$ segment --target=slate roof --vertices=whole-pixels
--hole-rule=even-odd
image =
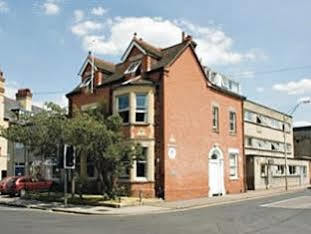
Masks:
[[[151,71],[154,70],[167,66],[188,46],[188,43],[184,42],[183,43],[177,44],[173,46],[160,50],[162,51],[157,51],[161,53],[161,57],[156,64],[151,67]],[[122,66],[119,70],[116,66],[116,72],[112,75],[104,80],[102,84],[103,85],[104,85],[118,81],[122,79],[124,75],[124,70],[127,68],[122,68]],[[139,42],[142,43],[142,41]],[[144,44],[147,45],[147,43]]]
[[[115,72],[115,66],[114,64],[103,60],[98,58],[94,57],[94,62],[95,66],[101,70],[106,71],[113,73]],[[90,60],[93,58],[89,57]]]
[[[155,57],[160,58],[162,57],[162,52],[160,48],[157,48],[150,44],[146,42],[141,39],[137,40],[139,39],[133,39],[133,41],[134,41],[140,45],[147,53],[148,54]]]
[[[182,53],[188,46],[196,47],[196,43],[191,40],[185,40],[182,42],[166,48],[161,49],[157,48],[142,40],[134,38],[132,42],[134,41],[145,50],[147,54],[152,56],[156,58],[157,62],[152,65],[150,72],[162,68],[166,67],[173,63]],[[121,63],[115,65],[111,64],[99,59],[96,59],[98,65],[102,65],[107,71],[107,66],[110,67],[111,72],[114,68],[114,72],[111,75],[104,79],[102,83],[99,87],[119,82],[123,80],[124,76],[124,72],[127,68]],[[143,78],[135,80],[134,82],[131,82],[131,84],[150,84],[144,76]],[[240,98],[242,97],[244,100],[244,97],[219,88],[211,85],[212,88]],[[72,95],[81,91],[80,85],[79,85],[66,95],[67,96]]]
[[[16,100],[6,97],[4,97],[4,118],[9,120],[13,120],[16,117],[12,110],[21,110],[26,111]],[[37,113],[43,110],[42,108],[38,107],[39,106],[32,105],[32,111],[30,112]]]
[[[148,55],[155,57],[159,61],[151,67],[151,71],[170,65],[179,54],[192,42],[186,41],[182,42],[178,44],[163,49],[157,48],[142,40],[134,38],[133,41],[134,41],[145,50]],[[109,77],[105,78],[100,86],[105,86],[105,85],[120,81],[124,78],[124,72],[126,69],[126,67],[122,66],[122,63],[118,64],[113,64],[105,61],[95,57],[94,61],[96,66],[100,69],[108,71],[112,73]],[[66,96],[74,94],[79,93],[81,89],[79,84],[71,91]],[[146,83],[145,78],[144,81],[137,81],[132,84]]]

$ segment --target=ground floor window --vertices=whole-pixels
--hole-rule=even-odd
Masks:
[[[290,165],[289,165],[288,169],[289,167],[289,174],[292,175],[296,175],[297,174],[297,170],[296,166]]]
[[[23,176],[25,173],[25,163],[15,163],[15,176]]]
[[[260,168],[261,172],[261,176],[264,177],[267,175],[267,165],[265,164],[261,164],[261,170]]]
[[[230,173],[230,179],[234,179],[238,178],[238,154],[234,153],[230,153],[229,155],[229,159]]]
[[[141,160],[137,160],[136,163],[136,177],[141,177],[146,178],[147,176],[147,162],[148,148],[143,146],[142,151],[143,156]]]
[[[280,175],[278,176],[283,175],[285,174],[285,166],[283,165],[276,165],[276,173],[275,171],[276,175]]]
[[[7,171],[5,170],[1,170],[1,179],[5,179],[3,178],[7,177]]]

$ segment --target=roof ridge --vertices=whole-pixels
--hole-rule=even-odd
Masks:
[[[96,60],[99,60],[101,62],[106,63],[106,64],[115,66],[115,64],[109,61],[102,59],[98,57],[94,56],[95,61]],[[91,55],[88,56],[91,60],[92,56]]]
[[[155,46],[150,43],[143,40],[144,39],[139,39],[135,38],[133,40],[138,43],[140,44],[141,43],[147,45],[145,46],[150,46],[151,47],[159,52],[163,51],[162,50],[162,48],[158,47]]]
[[[184,40],[183,42],[178,43],[170,46],[162,49],[162,51],[163,51],[173,48],[182,44],[186,44]]]

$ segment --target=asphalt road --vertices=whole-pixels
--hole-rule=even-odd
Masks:
[[[202,233],[235,233],[240,234],[244,233],[295,234],[307,234],[311,233],[311,213],[310,204],[311,190],[306,192],[267,198],[258,200],[252,200],[231,204],[171,213],[135,216],[120,217],[102,216],[91,216],[75,215],[5,207],[0,207],[0,234],[48,234],[52,233],[73,234],[114,233],[139,234],[160,233],[164,234],[183,233],[189,234]],[[299,208],[295,208],[295,203],[299,204]],[[302,202],[307,202],[306,207]]]

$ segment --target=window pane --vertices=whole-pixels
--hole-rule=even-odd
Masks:
[[[124,109],[129,108],[129,96],[127,95],[123,95],[125,96],[119,96],[118,99],[118,109],[120,110]]]
[[[132,63],[128,66],[128,67],[124,73],[126,74],[133,73],[137,70],[141,62],[142,61],[137,61]]]
[[[124,123],[128,123],[129,121],[129,111],[121,111],[123,112],[119,112],[119,114],[122,119]]]
[[[137,94],[136,97],[136,109],[139,110],[145,110],[147,106],[147,95],[145,94]]]
[[[142,150],[142,155],[143,155],[141,160],[136,161],[136,177],[146,177],[146,171],[147,159],[147,155],[148,149],[147,147],[143,147]]]
[[[218,119],[219,111],[218,107],[214,106],[213,109],[213,128],[216,128],[217,130],[218,126]]]
[[[136,122],[146,122],[146,113],[136,113]]]

